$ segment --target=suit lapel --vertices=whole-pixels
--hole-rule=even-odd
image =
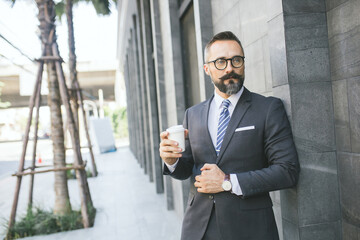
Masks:
[[[238,126],[244,115],[250,106],[251,104],[251,95],[249,91],[245,88],[244,87],[244,91],[237,104],[234,110],[227,128],[219,154],[216,161],[217,165],[219,163],[234,133],[237,126]]]
[[[210,105],[214,97],[213,95],[209,100],[205,102],[201,111],[200,115],[200,119],[201,123],[207,123],[202,125],[204,126],[204,127],[201,132],[203,133],[201,135],[205,137],[205,144],[208,148],[209,153],[215,156],[208,158],[211,159],[216,159],[216,152],[212,142],[208,127],[208,121]]]

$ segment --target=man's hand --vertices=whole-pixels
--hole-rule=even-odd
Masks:
[[[216,193],[224,191],[222,187],[222,184],[224,180],[225,176],[224,172],[215,164],[206,164],[199,170],[203,171],[200,173],[202,174],[195,177],[196,183],[195,181],[194,185],[197,189],[198,192],[205,193]]]
[[[164,162],[165,162],[170,165],[174,164],[177,160],[178,158],[182,157],[182,154],[178,152],[182,152],[182,149],[178,147],[178,143],[175,141],[169,140],[168,137],[169,133],[166,131],[165,131],[160,134],[161,141],[160,144],[159,153],[160,151],[160,156]],[[188,130],[186,128],[185,132],[185,136],[186,138],[188,134]]]

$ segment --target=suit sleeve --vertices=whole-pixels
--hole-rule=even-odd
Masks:
[[[184,180],[190,177],[192,174],[194,163],[192,155],[191,147],[189,138],[185,138],[185,150],[182,154],[182,156],[179,160],[174,171],[172,172],[169,171],[168,167],[164,164],[163,174],[165,175],[169,175],[175,179]],[[187,129],[190,131],[188,128],[188,110],[186,110],[184,119],[183,124],[183,128]]]
[[[291,129],[282,101],[275,98],[274,99],[270,106],[266,117],[264,135],[264,150],[268,163],[268,167],[258,170],[240,173],[236,174],[243,193],[244,198],[276,190],[278,190],[295,186],[298,180],[299,172],[300,170],[297,153],[293,140]]]

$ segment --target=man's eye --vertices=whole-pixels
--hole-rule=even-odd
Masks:
[[[218,62],[216,63],[220,65],[225,64],[225,60],[223,59],[219,59],[215,61]]]
[[[241,58],[239,57],[235,57],[234,59],[233,57],[233,61],[232,59],[233,63],[235,63],[237,64],[241,62]]]

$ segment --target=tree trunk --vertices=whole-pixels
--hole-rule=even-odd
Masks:
[[[68,85],[71,90],[71,96],[70,94],[71,101],[71,105],[74,116],[75,123],[78,130],[79,130],[79,123],[78,110],[79,108],[77,95],[75,89],[76,91],[77,84],[76,86],[77,78],[76,60],[75,47],[75,40],[74,36],[73,19],[73,5],[72,0],[66,0],[66,15],[67,19],[68,35],[69,57],[69,66],[70,78],[68,84]]]
[[[48,104],[50,108],[51,128],[51,137],[53,144],[53,161],[55,168],[60,167],[66,167],[66,161],[64,141],[63,124],[61,110],[61,100],[55,64],[54,61],[47,61],[46,64],[47,68],[49,93],[48,96]],[[35,0],[39,10],[38,19],[40,23],[39,27],[41,34],[41,40],[42,44],[45,49],[46,56],[53,56],[51,45],[53,41],[56,41],[54,2],[51,0]],[[71,207],[69,197],[66,172],[64,171],[54,172],[55,176],[55,181],[54,185],[55,191],[55,198],[54,213],[59,214],[64,214],[71,211]]]
[[[71,106],[74,117],[75,123],[78,130],[80,136],[79,118],[78,114],[79,106],[79,100],[82,107],[83,101],[79,83],[77,77],[76,61],[75,44],[74,30],[73,21],[73,0],[66,0],[66,12],[68,32],[69,61],[70,80],[68,83],[69,88],[72,90],[70,95],[71,101]],[[90,138],[88,133],[89,129],[87,128],[86,117],[84,113],[83,115],[85,128],[88,144],[90,155],[92,166],[92,175],[93,177],[97,176],[98,172],[97,173],[97,168],[92,149]]]

